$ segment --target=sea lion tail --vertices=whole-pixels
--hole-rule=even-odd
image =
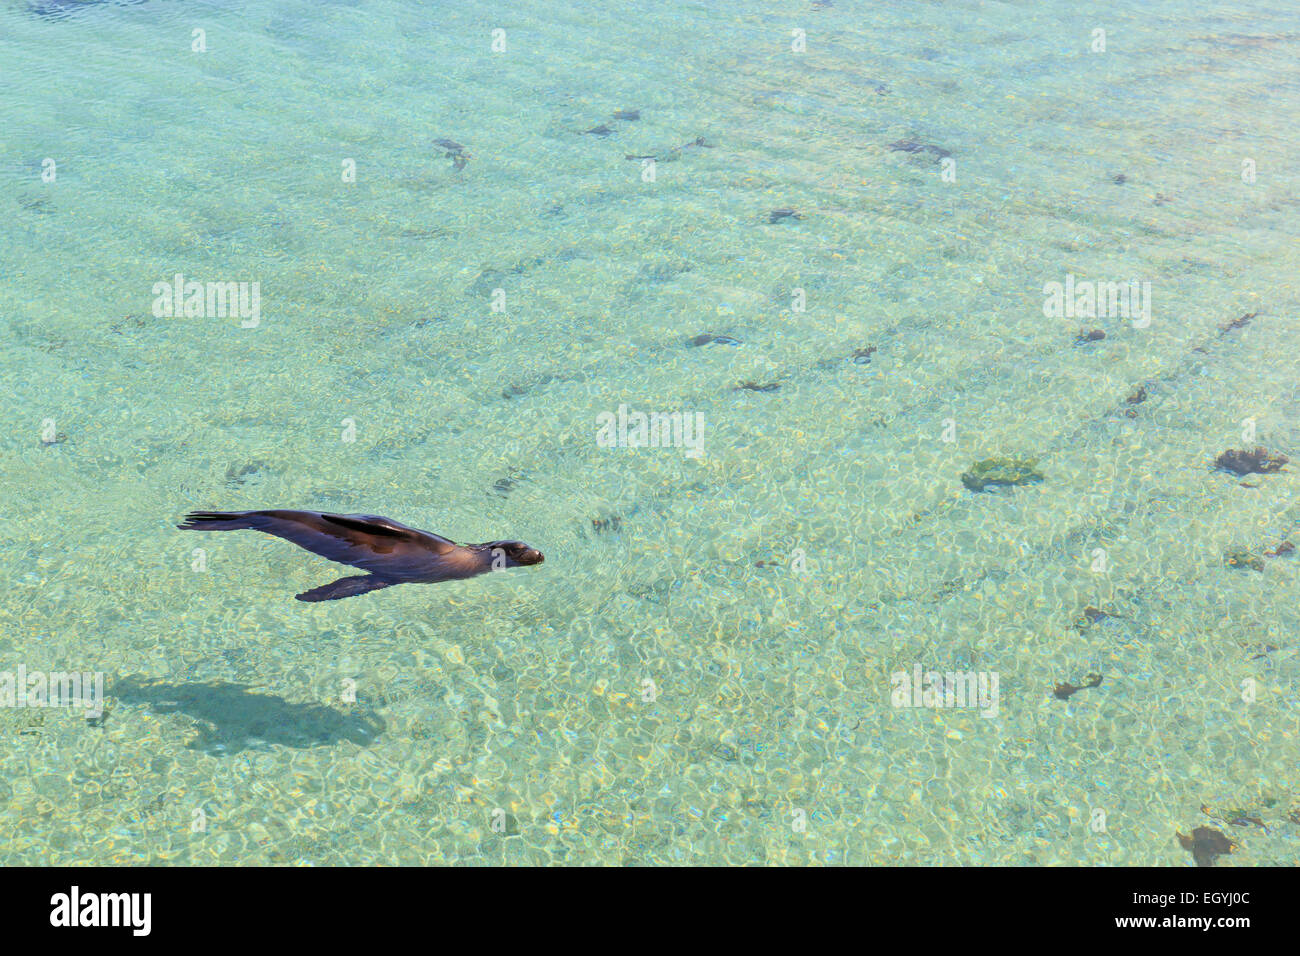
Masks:
[[[199,511],[188,513],[183,524],[176,527],[183,530],[199,530],[208,531],[249,529],[257,527],[256,518],[259,512],[218,512]]]

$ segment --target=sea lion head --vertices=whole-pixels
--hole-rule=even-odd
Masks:
[[[507,566],[528,566],[542,563],[544,559],[543,553],[520,541],[495,541],[478,546],[494,553],[499,552],[505,556]]]

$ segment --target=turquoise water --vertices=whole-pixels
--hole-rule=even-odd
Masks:
[[[1296,374],[1300,12],[1286,4],[859,3],[434,3],[400,2],[0,2],[0,282],[1,670],[104,672],[108,707],[101,721],[69,709],[0,707],[0,862],[239,864],[1193,864],[1175,834],[1213,825],[1240,844],[1224,865],[1295,863],[1298,853],[1300,559],[1278,545],[1300,539],[1296,467],[1241,477],[1211,467],[1224,450],[1262,446],[1300,461]],[[197,536],[173,528],[187,510],[256,508],[376,513],[469,543],[516,537],[546,552],[543,566],[311,605],[292,596],[348,572],[283,541],[251,533]],[[893,705],[893,676],[916,666],[997,676],[997,711]],[[1149,282],[1151,318],[1045,316],[1045,284]],[[603,447],[597,419],[620,410],[700,415],[701,447]],[[258,283],[258,316],[165,314],[154,289],[179,274],[196,281]],[[1035,458],[1043,480],[970,492],[960,475],[995,456]],[[1052,689],[1096,672],[1103,683],[1058,700]]]

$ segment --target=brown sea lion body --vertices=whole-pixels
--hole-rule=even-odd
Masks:
[[[334,514],[308,511],[264,510],[235,512],[192,512],[179,527],[184,530],[214,531],[252,529],[283,538],[311,552],[367,571],[365,575],[348,577],[297,595],[298,600],[313,602],[340,599],[402,583],[431,583],[468,578],[496,569],[543,563],[543,554],[520,541],[495,541],[482,544],[459,545],[437,534],[415,529],[381,516],[361,514]]]

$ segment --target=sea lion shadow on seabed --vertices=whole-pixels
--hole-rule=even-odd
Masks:
[[[291,703],[276,695],[257,693],[247,685],[218,681],[178,683],[128,676],[114,681],[107,693],[123,703],[144,703],[156,714],[183,713],[197,722],[198,736],[187,744],[188,748],[219,756],[233,755],[263,743],[303,749],[349,742],[368,747],[387,729],[385,721],[370,708],[356,708],[355,714],[320,704]]]

